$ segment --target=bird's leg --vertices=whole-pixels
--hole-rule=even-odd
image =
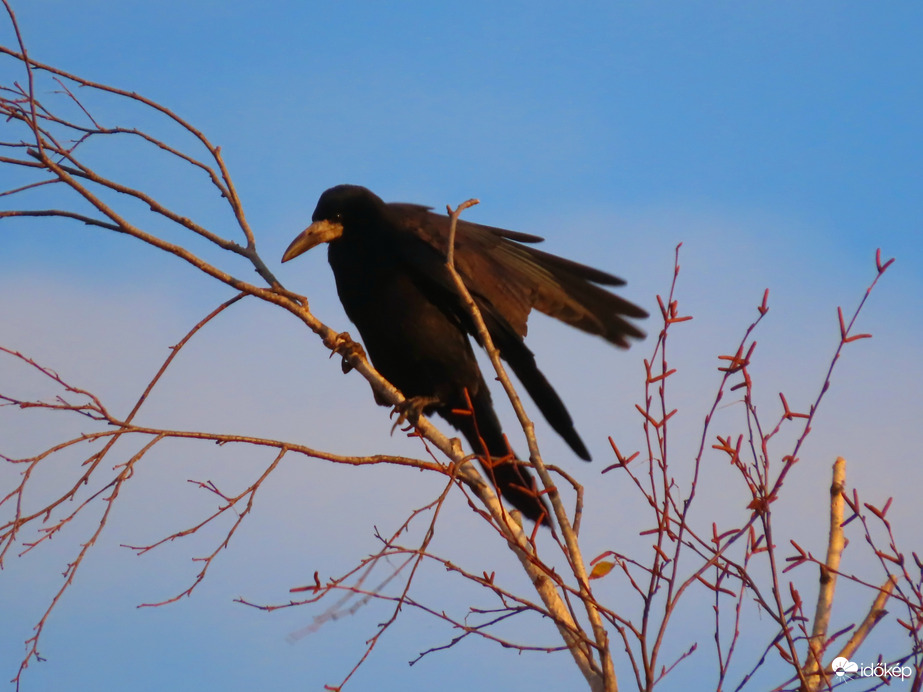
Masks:
[[[406,398],[399,404],[395,405],[391,415],[398,414],[398,417],[392,428],[392,435],[396,428],[406,422],[411,424],[415,424],[419,416],[423,414],[426,408],[440,403],[440,398],[433,396],[418,396]]]
[[[331,357],[335,354],[339,355],[343,358],[341,366],[344,375],[353,369],[354,365],[351,361],[355,359],[367,359],[364,349],[359,343],[353,340],[347,332],[344,332],[336,334],[331,343],[326,344],[331,350]]]

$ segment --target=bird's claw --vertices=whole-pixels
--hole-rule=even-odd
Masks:
[[[340,355],[342,359],[341,367],[344,375],[353,369],[352,359],[368,359],[361,344],[353,340],[347,332],[337,333],[330,345],[332,350],[331,355],[336,354]]]
[[[392,435],[394,430],[406,422],[414,424],[427,407],[437,404],[441,401],[437,397],[427,396],[417,396],[408,398],[393,407],[392,416],[397,413],[398,417],[392,428]]]

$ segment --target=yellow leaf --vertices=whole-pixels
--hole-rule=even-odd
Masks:
[[[605,561],[601,561],[594,566],[590,575],[589,574],[589,579],[598,579],[608,574],[616,564],[613,562]]]

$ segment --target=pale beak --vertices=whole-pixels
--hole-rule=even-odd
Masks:
[[[313,223],[294,239],[283,254],[282,262],[286,262],[304,253],[318,245],[338,239],[343,234],[343,226],[339,223],[326,220],[320,220]]]

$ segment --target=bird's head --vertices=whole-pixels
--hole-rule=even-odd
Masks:
[[[296,237],[283,254],[282,262],[286,262],[323,243],[333,242],[343,236],[345,228],[356,228],[366,225],[380,215],[386,206],[382,200],[366,188],[354,185],[339,185],[325,191],[321,196],[312,217],[312,224]]]

